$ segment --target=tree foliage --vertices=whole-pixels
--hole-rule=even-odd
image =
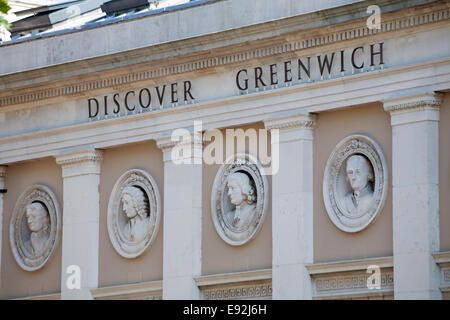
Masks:
[[[0,0],[0,13],[5,14],[11,9],[8,4],[7,0]],[[9,29],[10,28],[10,24],[9,23],[4,17],[0,16],[0,26],[4,26]]]

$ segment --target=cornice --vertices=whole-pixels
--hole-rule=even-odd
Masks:
[[[231,273],[221,274],[208,275],[197,277],[194,279],[198,287],[202,287],[214,285],[221,285],[234,283],[241,282],[245,282],[263,280],[272,280],[272,269],[264,269],[252,271]]]
[[[179,146],[187,144],[202,145],[203,141],[202,140],[202,134],[200,133],[194,133],[192,132],[186,133],[188,139],[186,139],[182,136],[177,140],[172,140],[172,134],[171,136],[172,131],[160,135],[156,140],[157,147],[163,150],[164,151],[170,151],[173,147],[177,145]],[[183,141],[187,140],[190,142],[185,142]],[[189,129],[185,129],[188,130],[189,132]]]
[[[390,112],[408,111],[413,109],[418,110],[423,110],[428,109],[439,110],[442,102],[442,94],[438,93],[431,92],[429,93],[424,93],[403,97],[396,98],[389,100],[383,101],[383,106],[385,111]]]
[[[95,300],[118,300],[116,299],[125,300],[143,300],[141,299],[150,300],[162,300],[162,281],[150,281],[152,282],[147,282],[107,287],[99,288],[91,290],[93,296]]]
[[[56,159],[57,164],[62,166],[73,165],[79,164],[85,162],[98,162],[102,160],[103,158],[103,154],[101,150],[85,150],[81,151],[78,151],[65,154],[59,155],[55,157]]]
[[[278,117],[275,115],[270,119],[264,121],[265,127],[267,130],[280,129],[290,129],[295,128],[312,129],[315,124],[315,116],[311,114],[307,114],[297,115],[285,115]]]
[[[389,268],[393,267],[393,257],[382,257],[380,258],[373,258],[353,260],[341,261],[322,263],[311,264],[306,266],[307,269],[311,275],[323,274],[327,274],[340,272],[353,271],[357,271],[366,270],[369,265],[376,265],[382,268]]]
[[[443,264],[450,264],[450,251],[445,251],[447,252],[439,252],[432,254],[433,257],[435,261],[438,265]]]
[[[320,27],[311,32],[311,30],[301,30],[292,35],[279,37],[277,41],[273,39],[267,39],[260,42],[254,41],[251,49],[246,46],[237,46],[233,50],[229,48],[228,52],[234,52],[222,54],[210,50],[192,55],[189,61],[178,63],[169,63],[163,66],[154,66],[150,68],[138,68],[148,70],[127,72],[118,75],[106,76],[96,73],[92,75],[92,80],[77,80],[67,85],[68,80],[52,82],[47,88],[35,88],[31,87],[22,89],[17,88],[3,90],[3,95],[0,91],[0,107],[26,103],[102,89],[131,84],[135,82],[149,80],[212,68],[220,67],[281,54],[287,54],[311,48],[318,47],[349,40],[369,37],[375,35],[443,21],[450,18],[450,9],[446,0],[446,2],[413,8],[405,14],[404,10],[386,14],[379,30],[373,29],[368,29],[365,23],[366,18],[331,26],[334,31],[330,33],[329,26]],[[18,93],[9,94],[7,93],[16,89]],[[319,32],[324,29],[328,32]],[[7,81],[5,75],[3,81]]]

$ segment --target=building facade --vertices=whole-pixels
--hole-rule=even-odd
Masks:
[[[450,0],[385,1],[201,0],[159,9],[150,8],[104,16],[68,29],[16,37],[0,44],[0,299],[450,299]]]

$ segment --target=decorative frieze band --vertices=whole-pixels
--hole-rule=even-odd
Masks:
[[[223,288],[218,288],[206,289],[202,291],[204,299],[209,300],[222,300],[245,299],[252,299],[263,298],[270,299],[272,296],[272,284],[260,284],[258,285],[254,284],[252,285],[246,285],[235,287]]]
[[[202,276],[195,279],[196,282],[202,293],[204,299],[209,300],[249,299],[271,299],[272,295],[272,269],[265,269],[264,270],[260,270],[236,273]]]
[[[393,262],[392,257],[385,257],[381,258],[376,258],[325,263],[320,263],[308,265],[307,268],[312,278],[315,299],[331,298],[336,299],[359,298],[367,299],[374,296],[389,297],[393,295],[394,285]],[[372,280],[377,280],[372,285]]]
[[[175,65],[170,65],[150,70],[132,73],[95,80],[87,81],[69,85],[64,85],[36,91],[21,94],[17,94],[0,97],[0,107],[4,106],[24,103],[62,96],[74,94],[87,91],[124,85],[130,83],[194,71],[209,68],[222,66],[254,59],[258,59],[279,54],[293,52],[309,48],[322,46],[342,41],[366,37],[381,33],[399,30],[446,20],[450,18],[450,9],[447,7],[439,7],[432,12],[427,11],[431,8],[426,8],[427,12],[423,12],[407,17],[401,14],[396,18],[386,21],[382,21],[380,29],[368,29],[364,21],[351,28],[346,25],[342,28],[348,28],[329,34],[307,38],[301,37],[288,43],[279,44],[228,54],[203,59]]]
[[[321,293],[329,291],[352,290],[367,290],[367,281],[371,274],[353,274],[345,276],[336,276],[320,278],[320,277],[315,281],[317,293]],[[393,271],[381,274],[381,289],[392,288],[393,290],[394,284]]]

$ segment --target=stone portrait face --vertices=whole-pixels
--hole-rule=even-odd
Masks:
[[[132,218],[136,216],[137,214],[137,213],[134,207],[132,198],[129,194],[125,194],[122,199],[123,209],[126,214],[128,218]]]
[[[228,188],[228,195],[230,198],[232,204],[236,206],[240,205],[244,200],[241,187],[237,179],[229,179],[227,184]]]
[[[250,184],[250,180],[246,174],[238,172],[233,172],[228,178],[227,183],[228,191],[228,195],[232,204],[237,206],[241,205],[245,200],[248,203],[252,203],[253,201],[250,197],[250,192],[252,188]]]
[[[136,187],[132,186],[128,186],[123,190],[122,205],[123,210],[128,218],[134,218],[139,214],[143,219],[146,215],[145,197],[143,191]]]
[[[48,216],[47,211],[44,206],[40,203],[36,202],[29,204],[26,209],[26,218],[27,224],[29,228],[32,232],[37,232],[41,231],[44,227],[45,226],[49,224],[49,220]]]
[[[359,155],[353,155],[347,160],[346,171],[347,176],[349,183],[351,187],[354,191],[359,191],[365,188],[370,180],[372,180],[372,171],[367,159],[363,156]]]

